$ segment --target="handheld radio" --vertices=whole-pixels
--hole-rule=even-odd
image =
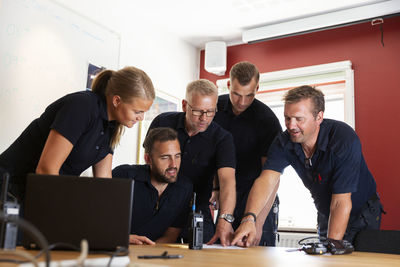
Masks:
[[[8,222],[6,220],[0,223],[0,248],[8,250],[15,250],[17,241],[18,228],[16,224],[12,222]],[[0,212],[4,213],[5,218],[9,218],[18,217],[19,213],[19,204],[15,201],[16,202],[7,201],[8,188],[9,178],[9,174],[4,172],[3,177],[2,187],[0,196]]]
[[[189,217],[189,230],[188,228],[189,236],[189,249],[191,249],[198,250],[203,248],[203,214],[201,214],[201,212],[197,213],[195,204],[196,202],[196,194],[194,191],[193,195],[192,204],[192,210]]]

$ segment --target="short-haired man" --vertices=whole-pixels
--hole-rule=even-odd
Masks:
[[[260,175],[263,164],[265,163],[268,150],[274,138],[282,130],[279,120],[270,108],[255,98],[257,92],[259,87],[259,79],[260,75],[256,66],[249,62],[238,62],[230,69],[230,79],[228,83],[229,94],[219,96],[218,103],[218,110],[214,120],[216,122],[233,135],[235,146],[237,163],[236,170],[236,189],[237,193],[236,204],[234,215],[237,219],[233,224],[234,229],[238,228],[240,224],[240,220],[243,216],[248,195],[255,179]],[[266,209],[263,210],[261,217],[257,222],[257,239],[256,243],[260,245],[275,246],[278,226],[278,209],[279,201],[277,196],[269,215]]]
[[[327,237],[329,243],[334,245],[336,249],[345,248],[346,244],[343,240],[352,242],[356,234],[363,229],[379,229],[381,219],[382,207],[377,194],[375,181],[367,166],[362,153],[360,140],[354,130],[343,122],[323,118],[325,107],[324,95],[321,91],[309,86],[303,86],[290,90],[285,96],[284,116],[287,130],[278,136],[272,144],[268,154],[268,159],[259,178],[255,182],[251,190],[246,208],[249,215],[242,220],[241,226],[237,229],[233,243],[246,246],[253,245],[255,233],[254,219],[265,205],[271,206],[272,198],[278,187],[280,175],[286,166],[291,165],[295,170],[311,193],[318,212],[318,232],[321,237]]]
[[[235,167],[236,163],[234,147],[232,135],[217,124],[212,121],[216,112],[217,98],[217,87],[211,82],[205,79],[201,79],[192,82],[187,85],[186,92],[186,98],[182,102],[182,106],[183,112],[169,112],[158,115],[151,124],[150,128],[159,127],[171,127],[177,131],[182,153],[181,173],[186,177],[190,178],[193,183],[193,189],[197,194],[197,205],[204,215],[204,221],[203,240],[210,244],[215,242],[219,238],[222,245],[230,245],[233,234],[232,224],[236,197],[235,190]],[[220,215],[218,220],[216,230],[209,208],[209,200],[211,196],[213,179],[216,173],[218,176],[220,187]]]
[[[135,181],[134,188],[134,194],[130,242],[132,244],[172,243],[176,241],[182,229],[186,224],[187,218],[189,211],[189,205],[192,192],[192,185],[182,177],[178,175],[181,159],[181,152],[177,134],[173,129],[162,127],[150,130],[144,141],[143,146],[145,150],[145,156],[146,165],[121,165],[115,168],[112,173],[114,178],[116,177],[132,179]]]

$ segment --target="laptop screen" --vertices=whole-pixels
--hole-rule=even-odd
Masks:
[[[29,174],[27,178],[25,204],[23,217],[37,227],[51,244],[62,242],[74,245],[79,247],[82,239],[86,239],[89,244],[89,250],[114,250],[119,246],[129,247],[129,239],[133,193],[133,181],[129,179],[116,179],[64,176]],[[24,233],[23,244],[25,248],[36,248],[36,244]],[[69,247],[59,247],[64,250]]]

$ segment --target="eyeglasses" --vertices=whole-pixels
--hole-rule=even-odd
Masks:
[[[200,110],[194,110],[190,104],[188,103],[187,103],[190,108],[192,112],[191,112],[193,116],[199,116],[199,117],[203,115],[204,114],[208,117],[213,117],[215,114],[217,110],[217,109],[210,111],[211,110],[206,111]]]

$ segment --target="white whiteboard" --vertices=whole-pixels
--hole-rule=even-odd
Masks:
[[[86,89],[87,69],[89,63],[112,69],[119,69],[120,36],[108,29],[50,0],[0,0],[0,141],[0,154],[4,151],[20,134],[32,120],[38,117],[51,102],[69,93]]]

